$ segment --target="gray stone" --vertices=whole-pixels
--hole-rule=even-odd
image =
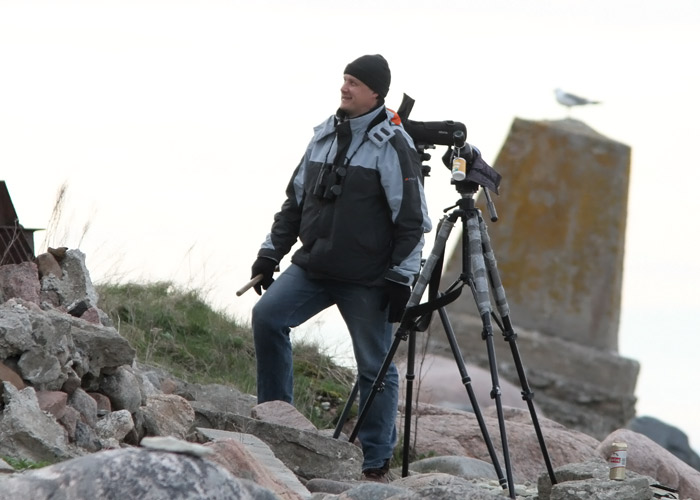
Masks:
[[[96,433],[99,438],[106,440],[114,440],[118,444],[134,427],[134,423],[130,412],[126,410],[119,410],[114,412],[109,413],[97,421],[95,428]]]
[[[249,415],[253,407],[257,405],[257,397],[253,395],[243,393],[233,387],[220,384],[189,384],[186,389],[183,385],[176,393],[187,399],[196,401],[199,408],[204,408],[215,409],[222,412],[234,413],[247,416]]]
[[[40,387],[46,390],[58,390],[68,378],[67,374],[63,374],[61,365],[58,359],[37,346],[23,353],[19,360],[18,365],[21,370],[22,377],[37,387]]]
[[[407,489],[390,484],[372,483],[368,482],[359,484],[343,492],[337,496],[337,500],[385,500],[389,498],[399,500],[417,500],[421,497]]]
[[[78,303],[83,302],[86,308],[97,305],[98,301],[98,295],[91,281],[89,272],[85,263],[85,254],[77,249],[69,249],[60,263],[62,271],[61,276],[56,276],[48,275],[42,278],[42,289],[47,290],[54,290],[58,294],[60,305],[69,310],[75,307]]]
[[[74,443],[80,448],[88,452],[96,452],[103,449],[103,445],[93,428],[81,421],[76,421],[75,436]]]
[[[0,417],[0,456],[6,456],[37,461],[53,461],[70,458],[76,455],[76,451],[69,446],[65,429],[51,415],[41,410],[34,389],[29,387],[19,391],[10,383],[3,382],[5,407]]]
[[[77,389],[81,386],[81,379],[72,367],[69,366],[64,368],[64,372],[67,377],[61,388],[62,391],[70,395]]]
[[[334,480],[354,480],[360,477],[363,458],[360,448],[354,444],[323,436],[317,432],[301,430],[261,421],[238,415],[227,413],[211,413],[208,418],[215,423],[213,428],[250,434],[255,436],[267,444],[276,456],[299,477],[305,480],[313,478],[322,478]],[[338,468],[338,462],[344,464]]]
[[[211,500],[220,499],[243,500],[275,500],[274,495],[252,483],[232,477],[224,468],[212,462],[182,454],[154,451],[136,448],[104,451],[12,477],[3,479],[0,490],[0,500],[13,500],[21,498],[36,500],[92,500],[100,498],[147,498],[151,500]]]
[[[109,397],[113,410],[120,410],[125,409],[132,413],[136,412],[142,404],[142,396],[138,377],[130,370],[128,366],[119,366],[114,373],[102,376],[100,383],[100,392]]]
[[[409,467],[409,471],[420,473],[438,472],[460,477],[466,479],[482,478],[499,480],[492,464],[484,461],[468,457],[460,456],[438,456],[419,460],[411,463]]]
[[[554,469],[555,476],[557,483],[564,483],[574,481],[585,481],[591,479],[596,479],[602,481],[609,477],[609,466],[604,460],[598,457],[595,457],[585,462],[574,463],[559,467]],[[543,500],[550,497],[552,490],[552,484],[551,479],[548,474],[542,474],[538,479],[538,492]]]
[[[463,478],[441,473],[429,473],[411,476],[393,481],[392,485],[408,488],[415,494],[417,494],[416,498],[428,498],[438,500],[447,500],[457,498],[465,498],[479,500],[485,500],[505,497],[508,491],[494,482],[487,482],[481,481],[477,482],[465,480]]]
[[[285,426],[303,430],[318,431],[312,422],[305,417],[292,405],[283,401],[270,401],[255,406],[250,413],[251,417],[255,419],[273,423],[277,423]]]
[[[68,398],[68,404],[79,412],[87,425],[93,428],[95,427],[97,420],[97,402],[81,388],[77,388]]]
[[[329,493],[335,495],[342,493],[352,488],[355,483],[340,481],[336,481],[318,478],[310,479],[306,484],[306,487],[310,493]]]
[[[140,445],[148,449],[165,451],[188,454],[197,457],[206,457],[215,453],[211,449],[199,444],[186,441],[169,436],[156,436],[152,437],[146,437],[141,440]]]
[[[142,419],[143,425],[146,435],[153,436],[171,436],[182,439],[186,438],[190,432],[195,420],[195,414],[190,404],[183,398],[179,396],[171,394],[162,394],[148,397],[146,405],[141,407],[136,411],[137,419]]]
[[[86,322],[78,318],[62,315],[70,319],[72,338],[78,353],[78,359],[82,360],[83,372],[75,371],[83,378],[87,373],[98,379],[104,370],[107,373],[114,370],[123,365],[131,365],[135,356],[135,351],[129,344],[127,340],[118,333],[116,329]]]
[[[36,344],[32,334],[32,323],[29,314],[29,309],[22,301],[12,298],[1,304],[0,305],[0,359],[5,359],[17,356],[30,349]]]
[[[608,500],[650,500],[654,497],[650,487],[649,478],[643,477],[635,477],[622,482],[614,481],[598,481],[594,480],[582,481],[574,481],[558,484],[553,486],[551,496],[547,499],[541,500],[580,500],[585,499]]]

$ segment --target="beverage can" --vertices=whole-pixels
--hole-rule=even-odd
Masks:
[[[625,478],[627,454],[627,444],[623,442],[613,442],[611,446],[611,454],[609,458],[610,478],[612,480],[624,480]]]
[[[463,181],[466,177],[466,159],[459,157],[454,157],[452,164],[452,178],[456,181]]]

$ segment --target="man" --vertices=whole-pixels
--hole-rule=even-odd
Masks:
[[[350,332],[357,366],[361,406],[365,402],[392,343],[392,323],[399,322],[410,295],[410,287],[419,271],[424,232],[432,229],[426,207],[419,160],[411,139],[401,125],[397,115],[383,106],[390,84],[390,69],[382,55],[365,55],[348,64],[344,72],[340,107],[336,114],[315,128],[313,137],[287,188],[286,198],[252,267],[252,276],[264,276],[254,289],[262,296],[253,309],[252,322],[257,361],[258,403],[277,400],[293,403],[293,368],[290,330],[333,304],[337,306]],[[393,363],[385,377],[385,389],[377,394],[358,435],[364,454],[363,475],[366,480],[385,481],[397,436],[395,425],[398,401],[398,373]],[[273,274],[277,265],[298,239],[303,245],[292,255],[292,264],[274,281]]]

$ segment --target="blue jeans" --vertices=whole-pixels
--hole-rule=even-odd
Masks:
[[[383,287],[369,287],[332,280],[317,280],[309,278],[305,270],[292,263],[263,294],[252,310],[252,326],[256,350],[258,403],[280,400],[293,404],[293,367],[290,331],[323,310],[335,304],[346,324],[351,336],[358,375],[361,409],[372,390],[373,383],[380,370],[392,343],[392,325],[387,322],[387,311],[380,310],[384,292]],[[398,401],[398,372],[393,362],[384,377],[384,390],[376,394],[365,420],[358,433],[364,456],[363,469],[383,467],[385,461],[391,458],[397,440],[396,421]]]

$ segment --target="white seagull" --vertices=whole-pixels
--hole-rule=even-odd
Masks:
[[[577,106],[591,104],[598,104],[601,102],[591,100],[572,94],[566,92],[559,88],[558,87],[555,91],[556,98],[559,103],[565,106],[569,109],[573,106]]]

